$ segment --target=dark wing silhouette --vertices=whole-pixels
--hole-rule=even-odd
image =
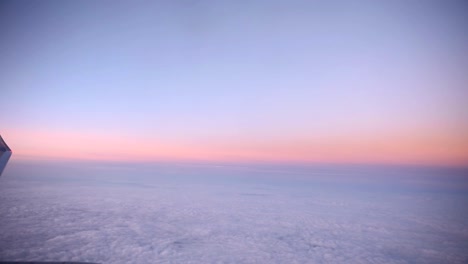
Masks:
[[[2,138],[0,135],[0,177],[2,173],[7,164],[10,157],[12,153],[11,149],[8,146]]]

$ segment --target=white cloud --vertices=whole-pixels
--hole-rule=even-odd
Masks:
[[[266,184],[261,181],[238,184],[215,182],[136,180],[132,184],[86,177],[81,181],[42,181],[21,176],[15,178],[13,168],[9,176],[3,178],[0,187],[0,260],[83,261],[106,263],[465,263],[468,259],[468,236],[467,211],[456,212],[450,204],[466,205],[466,198],[422,192],[406,193],[383,193],[379,190],[346,188],[330,185],[322,188],[309,181],[310,186],[286,187],[278,183]]]

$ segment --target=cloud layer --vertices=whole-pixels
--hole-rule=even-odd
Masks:
[[[468,228],[465,196],[453,192],[397,188],[384,190],[370,180],[366,188],[332,182],[324,184],[317,180],[301,181],[286,177],[282,181],[270,182],[260,178],[250,181],[216,180],[161,180],[156,170],[153,178],[136,179],[124,181],[120,178],[100,178],[96,169],[83,176],[86,180],[48,180],[21,173],[19,167],[12,166],[0,183],[0,260],[73,261],[88,261],[104,263],[398,263],[465,263],[468,259]],[[36,176],[46,174],[46,168],[38,168]]]

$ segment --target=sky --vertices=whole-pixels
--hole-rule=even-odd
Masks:
[[[468,166],[468,32],[468,5],[462,1],[120,1],[3,1],[0,5],[0,133],[13,150],[15,159],[65,159],[153,161],[266,162],[424,164],[434,165]]]

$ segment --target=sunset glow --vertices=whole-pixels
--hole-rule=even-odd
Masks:
[[[203,161],[226,162],[269,162],[356,163],[442,165],[448,165],[463,166],[468,164],[468,139],[455,135],[423,135],[417,134],[369,135],[361,137],[332,136],[325,138],[316,138],[312,136],[308,138],[276,139],[249,139],[234,141],[188,142],[171,141],[153,138],[133,138],[129,136],[114,134],[98,134],[43,132],[6,131],[9,141],[15,148],[15,157],[22,159],[72,159],[122,161]]]
[[[15,158],[155,161],[170,160],[241,162],[364,163],[416,164],[468,166],[468,141],[467,40],[462,16],[451,8],[444,9],[435,4],[426,6],[424,10],[398,3],[387,2],[341,8],[323,3],[315,6],[279,3],[265,7],[257,2],[247,6],[231,3],[212,5],[202,14],[189,6],[187,10],[177,4],[115,5],[109,13],[105,4],[64,5],[59,11],[52,7],[45,13],[17,5],[5,8],[4,25],[9,25],[0,49],[1,99],[0,132],[13,149]],[[18,11],[30,13],[29,19],[15,15]]]

